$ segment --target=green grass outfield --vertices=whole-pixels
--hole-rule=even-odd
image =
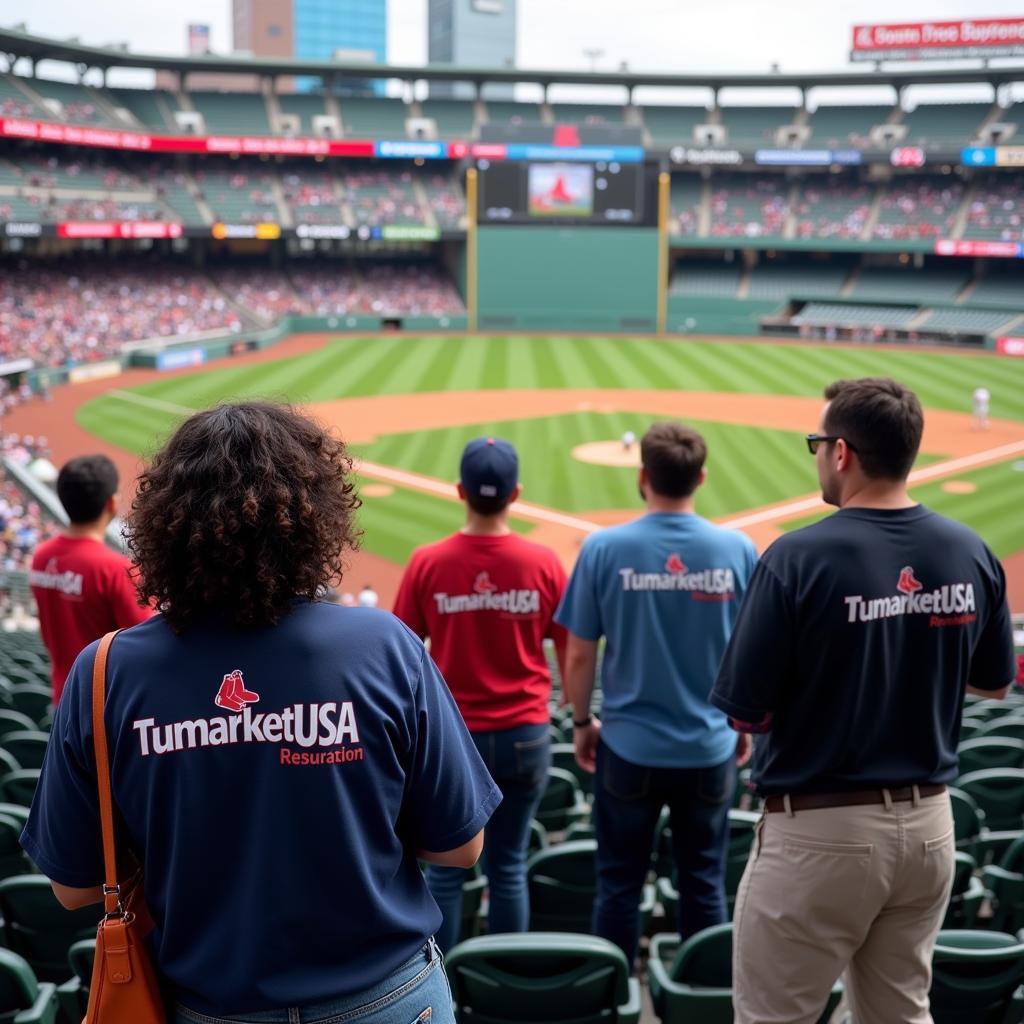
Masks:
[[[892,349],[590,337],[342,337],[317,351],[284,360],[211,368],[152,382],[133,389],[136,401],[113,395],[99,397],[78,410],[82,427],[118,446],[145,455],[155,448],[187,410],[203,408],[222,400],[255,397],[310,402],[365,395],[514,388],[639,388],[820,396],[824,385],[837,377],[891,374],[916,390],[925,406],[969,412],[973,388],[984,384],[992,394],[992,416],[1024,421],[1024,361],[972,354]],[[583,413],[383,437],[357,451],[370,460],[445,479],[454,479],[461,444],[473,434],[495,432],[512,439],[520,449],[527,499],[569,512],[635,506],[635,474],[630,470],[591,466],[568,459],[567,452],[579,442],[617,438],[626,428],[641,432],[651,416],[638,410],[619,414]],[[799,434],[718,423],[702,423],[711,448],[709,481],[697,507],[708,516],[725,515],[815,490],[814,465]],[[441,499],[398,489],[392,497],[369,499],[363,512],[366,548],[394,561],[403,562],[414,546],[436,538],[460,523],[460,508]],[[1007,554],[1024,546],[1024,531],[1014,530],[1024,495],[1024,474],[1007,471],[984,479],[972,501],[943,492],[937,483],[917,491],[934,508],[962,518]]]

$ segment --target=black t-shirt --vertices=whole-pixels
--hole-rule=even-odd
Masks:
[[[777,540],[765,553],[754,574],[711,695],[711,702],[738,721],[757,722],[772,714],[769,732],[758,738],[752,778],[761,794],[835,791],[953,781],[957,774],[957,744],[965,686],[996,691],[1014,680],[1015,662],[1004,570],[975,532],[920,505],[900,510],[849,508]]]

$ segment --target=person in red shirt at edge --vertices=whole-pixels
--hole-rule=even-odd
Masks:
[[[140,606],[130,575],[130,560],[105,545],[106,529],[117,513],[119,476],[113,462],[104,455],[84,455],[71,460],[62,467],[57,480],[57,495],[68,516],[69,524],[63,533],[41,544],[34,553],[29,579],[37,606],[42,638],[51,658],[54,707],[58,703],[71,667],[80,651],[110,630],[134,626],[152,616],[152,609]]]
[[[466,526],[449,538],[415,550],[400,583],[393,612],[423,639],[429,637],[432,655],[447,682],[474,741],[504,798],[487,826],[483,862],[489,885],[489,932],[525,932],[529,916],[526,862],[530,825],[546,786],[550,761],[549,706],[551,675],[543,647],[545,636],[554,640],[560,669],[563,664],[566,632],[552,620],[566,586],[566,573],[554,551],[515,535],[508,526],[508,507],[519,497],[518,458],[513,445],[498,438],[479,438],[467,443],[461,459],[458,495],[466,504]],[[445,919],[436,937],[444,952],[458,942],[465,870],[427,865],[427,883]]]

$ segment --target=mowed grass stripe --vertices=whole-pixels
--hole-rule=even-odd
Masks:
[[[891,374],[918,391],[924,405],[968,411],[972,389],[982,384],[992,392],[992,415],[1024,420],[1024,361],[981,355],[836,347],[786,346],[748,342],[657,341],[650,339],[598,339],[560,337],[494,338],[421,338],[398,335],[332,342],[327,348],[278,362],[212,369],[142,385],[140,392],[190,405],[208,405],[227,395],[271,394],[311,401],[378,393],[402,393],[417,389],[437,390],[444,355],[450,358],[452,372],[447,387],[456,390],[508,387],[596,387],[611,379],[615,387],[685,389],[759,393],[784,393],[819,396],[824,385],[836,378],[867,374]],[[431,351],[429,372],[412,356],[425,346]]]
[[[1020,525],[1021,496],[1024,491],[1024,472],[1013,469],[1022,462],[1018,459],[991,465],[944,480],[912,486],[911,497],[939,513],[964,523],[980,534],[998,557],[1003,558],[1024,550],[1024,537]],[[790,531],[813,523],[829,513],[823,513],[780,524],[783,530]],[[970,483],[977,488],[972,494],[949,493],[943,485],[954,481]]]

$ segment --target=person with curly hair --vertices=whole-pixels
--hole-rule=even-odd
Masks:
[[[143,867],[146,898],[156,926],[151,940],[175,1024],[343,1019],[354,1024],[452,1023],[450,994],[433,934],[442,921],[416,861],[469,868],[480,855],[483,828],[500,800],[442,679],[419,639],[387,611],[318,601],[359,541],[351,461],[343,444],[289,407],[250,401],[197,413],[181,425],[141,476],[128,524],[139,597],[160,609],[156,617],[116,636],[108,661],[105,719],[111,749],[112,787],[124,845]],[[90,706],[94,643],[79,656],[69,676],[22,844],[69,909],[100,901],[103,867]]]

